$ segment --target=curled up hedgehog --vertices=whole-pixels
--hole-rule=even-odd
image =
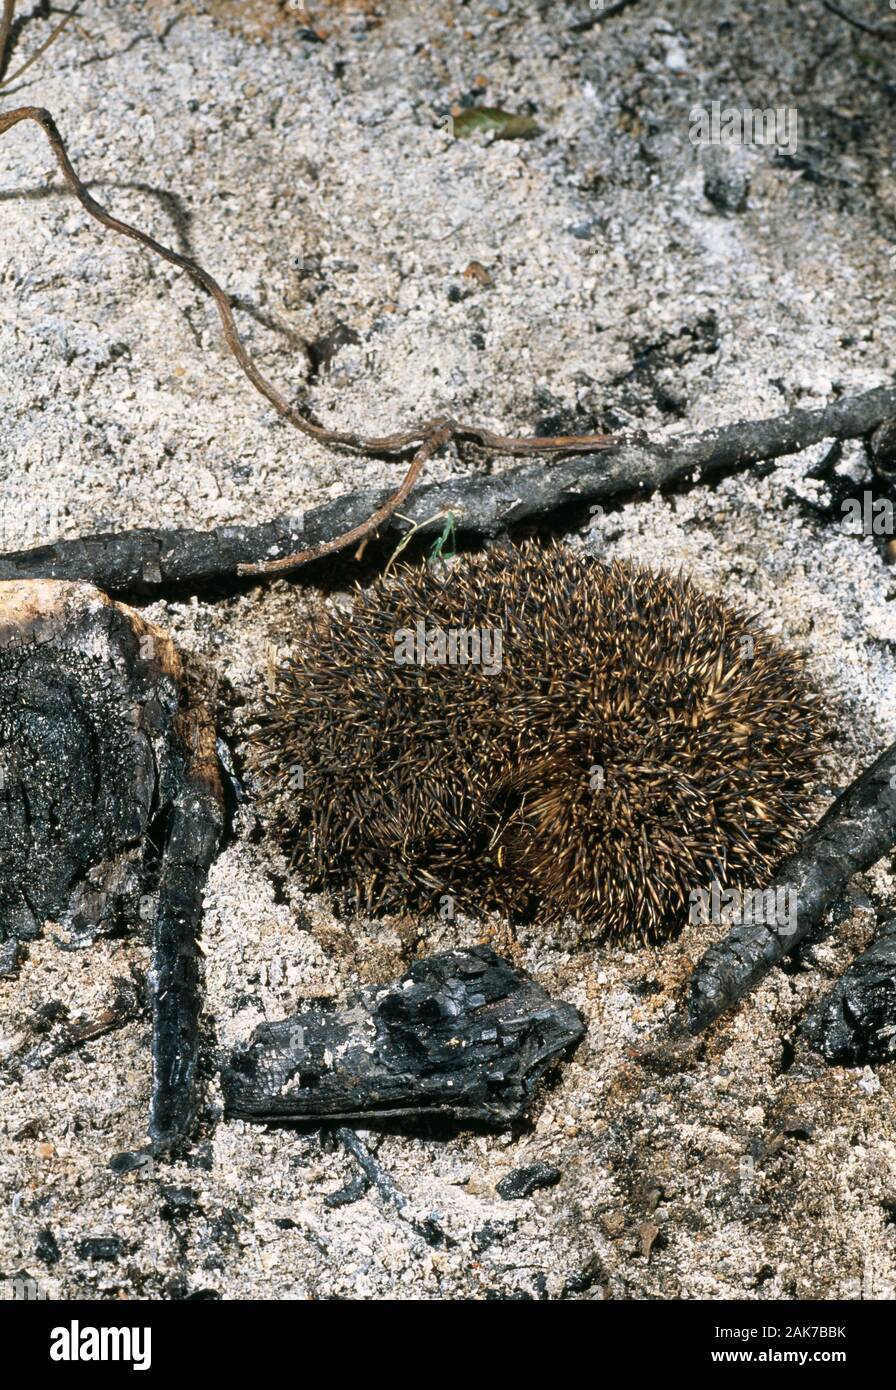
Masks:
[[[305,621],[253,739],[256,773],[286,850],[311,887],[332,890],[338,905],[376,912],[437,909],[446,897],[463,909],[553,920],[574,913],[585,936],[632,933],[649,940],[678,927],[701,889],[755,885],[799,840],[823,734],[816,701],[796,658],[734,608],[678,576],[529,543],[431,567],[407,568],[355,595],[353,611]]]

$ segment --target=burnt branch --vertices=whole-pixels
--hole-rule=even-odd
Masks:
[[[497,474],[456,477],[419,486],[412,501],[416,518],[395,516],[396,496],[383,489],[352,492],[300,514],[256,525],[227,525],[207,531],[153,528],[103,533],[0,555],[0,579],[49,577],[88,580],[112,593],[154,594],[173,586],[194,587],[259,572],[258,557],[267,557],[267,573],[275,564],[283,574],[370,531],[371,517],[383,537],[399,539],[415,525],[420,534],[440,530],[444,513],[452,513],[458,535],[475,542],[497,536],[518,523],[546,521],[571,504],[582,506],[633,496],[645,498],[666,485],[685,479],[703,481],[800,451],[824,440],[863,437],[896,414],[896,387],[881,387],[811,410],[799,410],[763,420],[740,422],[664,441],[627,441],[596,455],[557,460],[549,469],[540,464],[517,465]]]
[[[143,983],[136,979],[115,978],[114,998],[94,1015],[83,1015],[74,1020],[69,1018],[67,1009],[59,1003],[50,1003],[35,1011],[20,1035],[14,1039],[0,1067],[0,1073],[6,1081],[11,1080],[20,1072],[46,1069],[59,1058],[70,1054],[80,1047],[105,1036],[146,1015],[149,1010]]]
[[[375,1187],[385,1202],[395,1207],[399,1215],[429,1244],[435,1247],[444,1246],[448,1241],[443,1229],[432,1216],[419,1220],[410,1213],[408,1199],[398,1188],[391,1177],[377,1161],[355,1131],[347,1127],[340,1127],[335,1132],[360,1169],[360,1176],[366,1185]],[[328,1205],[342,1205],[357,1198],[350,1196],[336,1201],[329,1200]],[[359,1197],[367,1189],[362,1188]],[[334,1194],[338,1200],[340,1194]]]
[[[212,716],[203,706],[194,706],[182,715],[179,726],[185,756],[173,794],[163,850],[158,903],[153,926],[152,1003],[152,1085],[150,1105],[149,1132],[155,1151],[165,1150],[188,1134],[196,1111],[198,1078],[199,1022],[201,1002],[200,936],[206,880],[223,833],[224,809]]]
[[[754,923],[735,926],[722,941],[711,946],[698,964],[690,982],[689,1025],[692,1033],[700,1032],[759,983],[765,975],[809,934],[855,874],[872,866],[896,844],[896,746],[894,742],[837,799],[799,849],[781,865],[768,891],[795,891],[797,904],[795,918],[787,924]]]
[[[249,575],[285,574],[365,538],[389,523],[413,489],[427,461],[448,441],[470,441],[489,452],[511,455],[586,455],[557,463],[551,470],[529,465],[492,477],[453,481],[418,490],[430,512],[449,509],[460,516],[461,528],[479,537],[492,535],[513,522],[542,516],[569,500],[596,501],[632,491],[646,491],[696,471],[706,476],[800,450],[825,437],[846,438],[866,433],[896,411],[896,392],[886,387],[815,411],[798,411],[769,421],[746,422],[660,445],[596,435],[519,438],[498,435],[482,427],[441,417],[383,437],[325,428],[291,404],[263,374],[241,340],[228,294],[195,259],[170,249],[136,227],[113,216],[94,199],[74,169],[52,115],[40,107],[22,107],[0,115],[0,136],[24,120],[35,121],[46,137],[65,180],[83,208],[101,226],[133,240],[188,275],[213,299],[228,349],[251,384],[291,426],[321,443],[383,457],[413,456],[402,484],[391,494],[354,494],[312,512],[296,549],[295,527],[282,521],[255,528],[225,528],[204,538],[195,532],[147,530],[62,543],[29,555],[6,557],[6,574],[88,578],[113,590],[151,590],[163,581],[152,578],[166,561],[167,582],[193,582]],[[605,460],[595,456],[594,450],[609,450]]]

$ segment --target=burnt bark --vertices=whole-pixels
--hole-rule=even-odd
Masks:
[[[896,1060],[896,922],[890,922],[877,940],[852,963],[821,1003],[805,1030],[811,1042],[830,1063],[849,1066],[860,1066]]]

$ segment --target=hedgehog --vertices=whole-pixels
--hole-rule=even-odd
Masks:
[[[703,591],[688,577],[617,560],[609,564],[559,544],[526,542],[431,565],[407,566],[355,593],[352,609],[304,619],[251,735],[250,764],[266,817],[310,889],[329,890],[337,908],[376,914],[462,910],[549,922],[572,915],[588,937],[636,935],[647,942],[677,929],[700,890],[756,884],[800,839],[823,736],[822,720],[801,659],[756,626],[745,612]]]

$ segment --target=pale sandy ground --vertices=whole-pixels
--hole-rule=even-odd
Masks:
[[[86,0],[81,21],[4,101],[49,106],[97,197],[163,239],[192,249],[244,303],[241,321],[269,373],[295,393],[309,374],[304,344],[342,321],[358,334],[310,393],[323,419],[378,431],[447,409],[510,430],[559,413],[583,425],[672,431],[810,404],[893,380],[896,172],[891,144],[893,85],[881,51],[814,4],[694,4],[640,5],[586,34],[568,30],[585,3],[387,3],[341,17],[318,5],[325,42],[311,42],[286,6]],[[799,1019],[870,935],[894,888],[887,864],[855,884],[855,909],[698,1045],[678,1041],[686,973],[719,928],[694,926],[662,949],[577,946],[573,923],[550,939],[500,923],[343,922],[290,879],[249,807],[210,876],[205,929],[209,1089],[201,1137],[186,1160],[117,1178],[108,1158],[143,1141],[149,1082],[149,1028],[134,1024],[6,1090],[0,1120],[0,1274],[27,1273],[49,1297],[402,1298],[891,1298],[896,1296],[896,1066],[864,1071],[822,1067],[795,1037]],[[242,382],[222,348],[208,302],[178,274],[98,230],[67,196],[36,130],[20,126],[0,147],[0,524],[4,549],[101,528],[261,519],[398,476],[397,467],[331,454],[295,436]],[[432,1251],[374,1195],[335,1211],[322,1200],[349,1177],[349,1160],[317,1140],[221,1121],[214,1050],[308,998],[396,974],[416,954],[485,936],[585,1013],[589,1033],[526,1125],[511,1135],[381,1139],[377,1154],[419,1212],[437,1212],[454,1244]],[[569,544],[681,568],[759,613],[767,626],[801,647],[837,720],[818,806],[896,732],[896,585],[873,544],[813,520],[806,470],[824,448],[767,471],[603,514]],[[221,725],[239,745],[274,650],[289,648],[291,618],[310,591],[282,584],[232,597],[149,604],[146,615],[169,629],[201,675],[220,683]],[[745,210],[725,215],[705,198],[702,160],[688,140],[690,104],[715,99],[743,106],[799,105],[808,173],[755,146],[731,152],[724,177],[750,183]],[[110,998],[113,977],[147,965],[146,947],[132,938],[66,954],[49,935],[33,947],[18,981],[0,984],[0,1047],[38,1004],[61,999],[75,1016]],[[452,103],[470,99],[535,114],[543,132],[535,141],[453,140],[446,126]],[[560,1167],[561,1183],[524,1201],[501,1201],[494,1186],[508,1170],[541,1159]],[[117,1256],[93,1260],[80,1241],[118,1235]],[[847,446],[843,464],[861,488],[866,466],[860,446]],[[484,465],[450,455],[433,464],[432,476]],[[491,289],[461,275],[473,258],[491,270]],[[174,1218],[170,1187],[193,1189],[184,1214]],[[60,1257],[47,1263],[49,1229]]]

